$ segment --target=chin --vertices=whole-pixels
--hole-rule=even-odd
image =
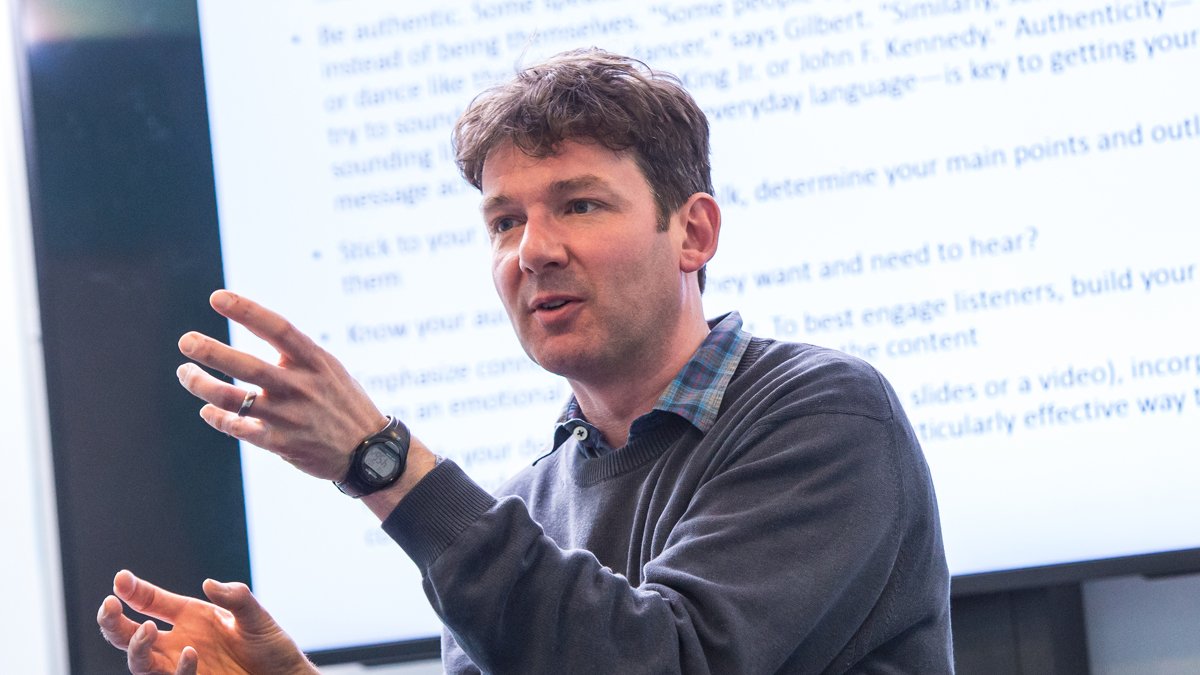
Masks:
[[[571,378],[577,373],[586,370],[589,363],[594,360],[595,356],[581,349],[556,349],[543,347],[535,350],[527,350],[527,352],[534,361],[545,370],[560,376]]]
[[[536,353],[530,355],[533,361],[546,371],[560,376],[569,377],[569,373],[573,371],[572,364],[572,359],[566,358],[554,353]]]

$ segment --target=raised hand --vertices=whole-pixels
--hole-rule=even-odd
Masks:
[[[318,672],[292,640],[262,607],[244,584],[205,580],[202,590],[212,603],[166,591],[123,570],[114,578],[114,593],[102,602],[97,618],[102,634],[110,644],[127,652],[129,672],[139,675],[214,673],[229,674],[251,673],[310,674]],[[160,631],[152,620],[138,624],[123,614],[121,600],[137,611],[173,624],[172,630]]]
[[[192,363],[183,365],[176,371],[185,389],[208,403],[199,411],[205,421],[218,430],[275,453],[311,476],[339,481],[346,475],[352,450],[361,439],[383,428],[388,421],[337,359],[279,315],[243,297],[223,290],[213,293],[209,302],[218,313],[244,326],[275,348],[282,358],[274,365],[198,333],[190,332],[179,339],[180,352],[199,363],[261,388],[261,393],[225,383]]]

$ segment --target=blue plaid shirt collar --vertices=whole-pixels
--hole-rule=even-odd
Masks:
[[[653,426],[663,413],[671,413],[682,417],[702,432],[707,432],[714,424],[728,384],[750,341],[750,335],[742,329],[742,320],[739,313],[734,311],[709,321],[710,332],[690,359],[666,388],[651,411],[635,420],[630,428],[630,440]],[[573,436],[584,456],[597,457],[613,450],[602,438],[600,432],[585,419],[576,398],[571,396],[559,418],[554,437],[554,449],[558,449],[569,436]]]

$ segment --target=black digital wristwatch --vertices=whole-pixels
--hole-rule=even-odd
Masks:
[[[380,431],[364,439],[353,452],[348,473],[343,480],[334,482],[337,488],[346,495],[357,498],[377,492],[393,484],[403,474],[410,445],[410,433],[406,427],[399,419],[389,416],[387,425]]]

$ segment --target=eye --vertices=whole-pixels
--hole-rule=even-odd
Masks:
[[[491,226],[492,232],[496,234],[502,234],[514,228],[520,224],[517,218],[511,217],[501,217],[492,221]]]
[[[592,212],[599,208],[598,204],[589,200],[573,200],[568,205],[568,213],[575,215],[584,215]]]

